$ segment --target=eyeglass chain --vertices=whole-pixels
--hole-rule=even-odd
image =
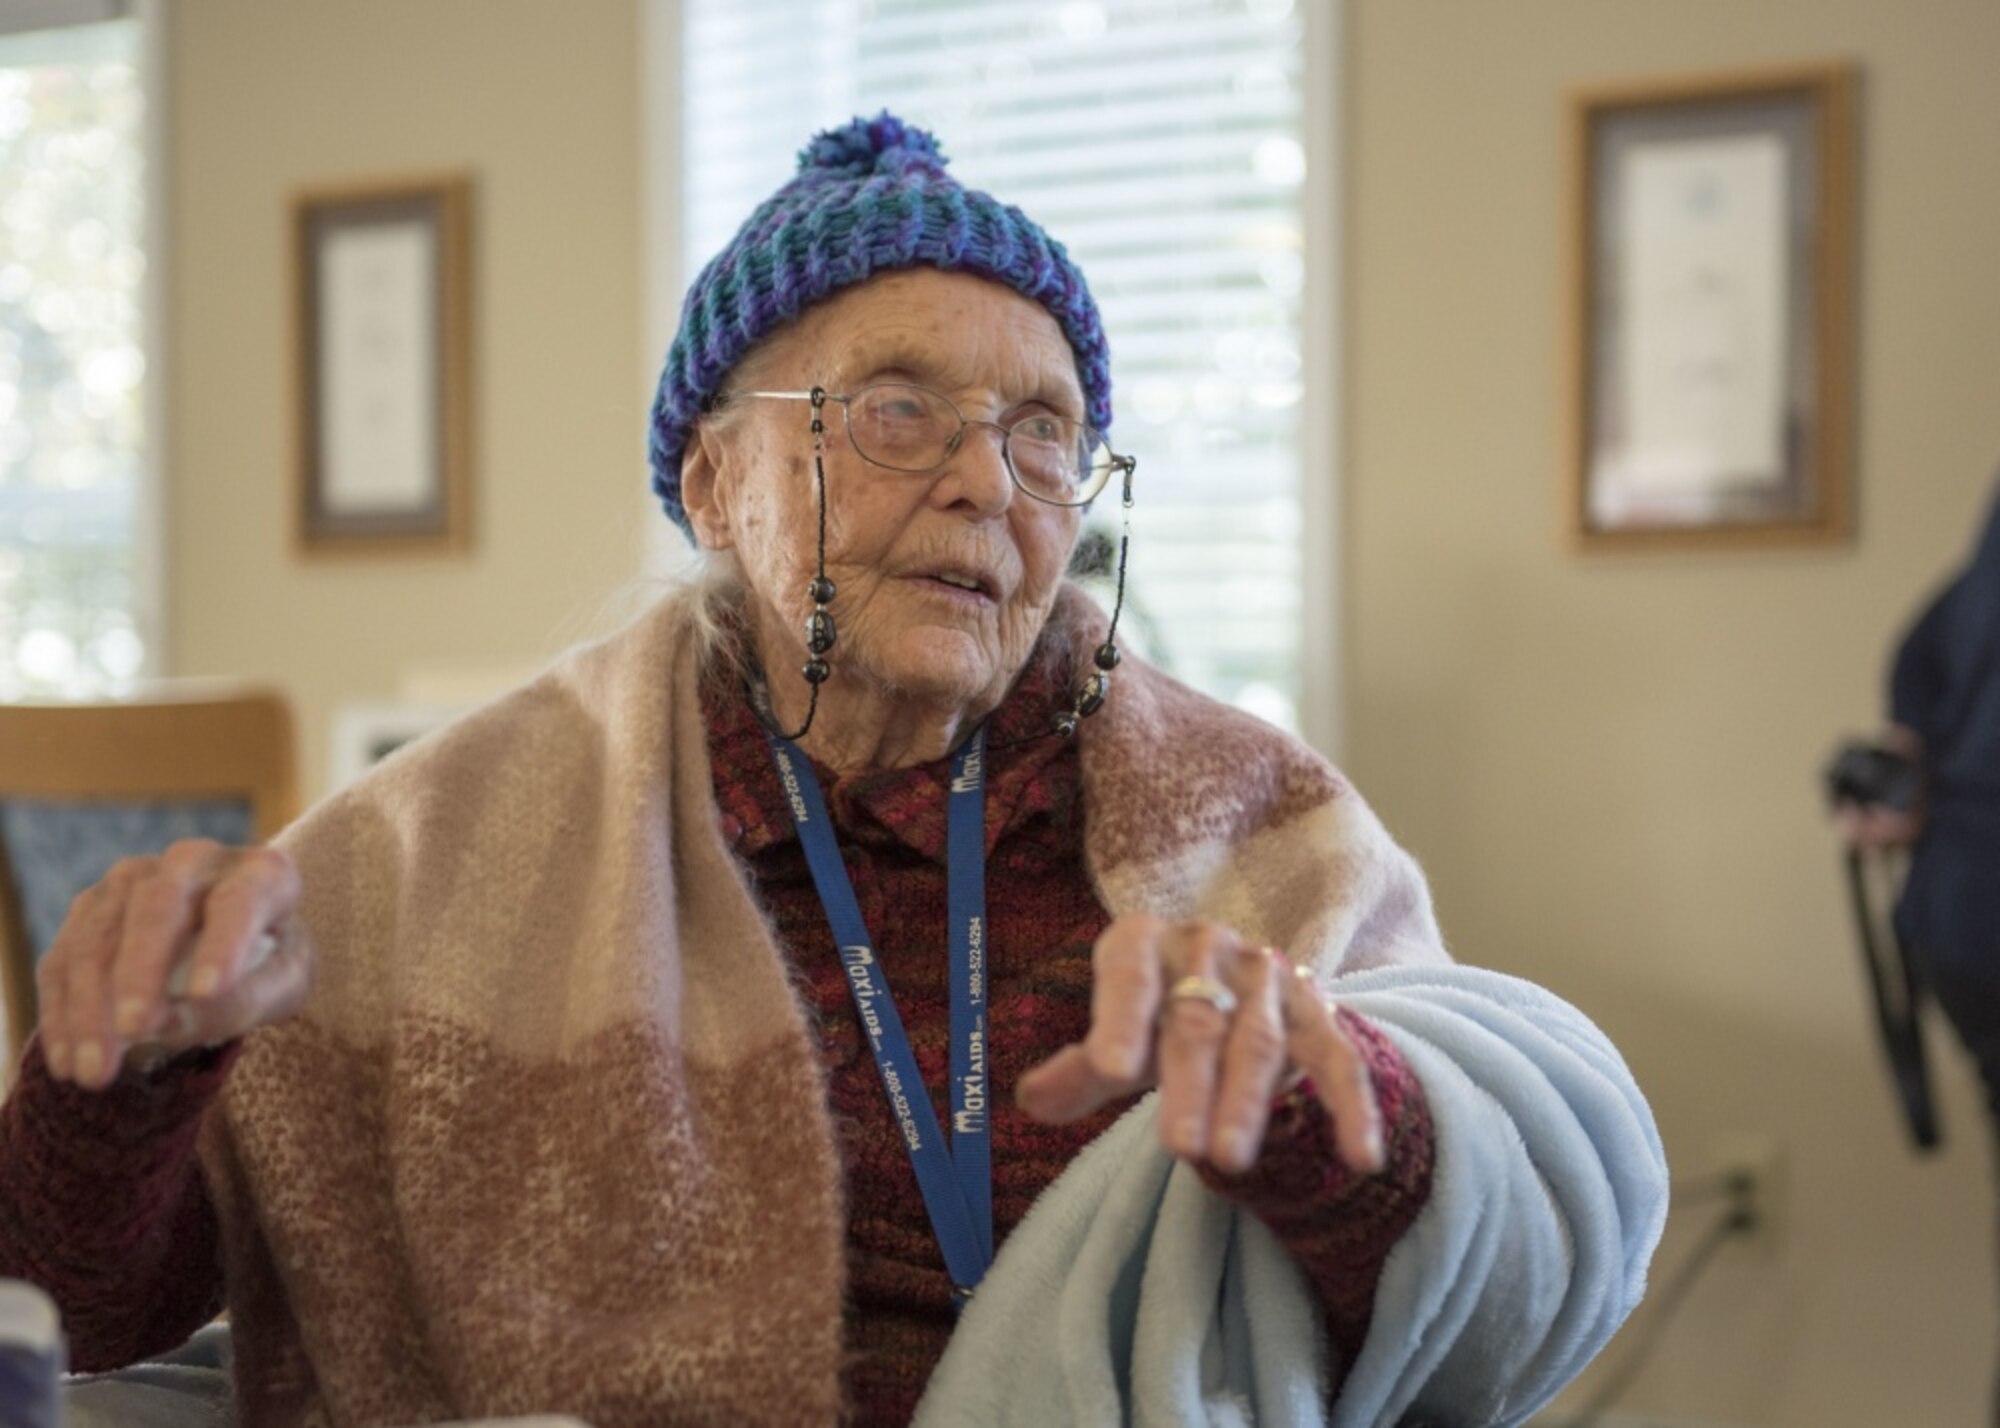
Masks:
[[[828,393],[817,385],[811,389],[815,477],[818,513],[816,574],[806,589],[814,608],[806,623],[806,643],[810,656],[800,671],[811,687],[808,709],[798,731],[782,736],[793,743],[802,739],[813,725],[821,688],[833,672],[826,656],[836,644],[837,626],[829,607],[837,592],[825,569],[827,503],[823,460],[824,442],[823,410]],[[1050,733],[1065,739],[1074,737],[1082,720],[1101,710],[1110,692],[1111,672],[1122,659],[1116,644],[1117,625],[1122,611],[1129,546],[1133,465],[1124,468],[1122,496],[1123,516],[1116,576],[1114,607],[1105,640],[1093,653],[1094,670],[1076,690],[1070,708],[1056,712]]]

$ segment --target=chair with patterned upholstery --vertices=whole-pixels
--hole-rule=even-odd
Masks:
[[[166,686],[142,699],[114,703],[0,705],[0,1012],[0,1089],[4,1089],[36,1018],[34,964],[51,943],[73,898],[123,857],[157,852],[180,837],[203,836],[237,844],[268,839],[294,815],[297,799],[292,720],[287,702],[273,691]]]

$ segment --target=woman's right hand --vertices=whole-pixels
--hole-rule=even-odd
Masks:
[[[268,847],[232,848],[206,839],[177,841],[158,857],[125,858],[75,900],[64,923],[37,967],[40,1038],[52,1076],[96,1091],[112,1084],[128,1061],[148,1064],[186,1050],[219,1044],[290,1016],[303,1004],[311,986],[314,955],[304,928],[293,918],[302,892],[297,868],[285,853]],[[173,995],[174,970],[191,956],[185,994]],[[253,954],[268,935],[276,944],[261,961]]]

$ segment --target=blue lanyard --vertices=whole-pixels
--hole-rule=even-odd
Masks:
[[[993,1258],[987,1033],[983,767],[986,730],[982,725],[952,759],[947,830],[948,912],[950,927],[950,1073],[952,1136],[948,1151],[847,874],[810,760],[793,743],[774,734],[769,737],[779,776],[889,1102],[905,1142],[946,1267],[963,1300],[980,1281]]]

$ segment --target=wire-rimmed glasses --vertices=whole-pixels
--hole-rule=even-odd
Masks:
[[[840,405],[849,442],[865,461],[885,469],[913,474],[935,473],[959,450],[968,427],[985,426],[1000,431],[1003,461],[1016,487],[1034,499],[1057,506],[1084,507],[1098,496],[1115,473],[1130,477],[1137,459],[1113,453],[1102,432],[1051,412],[1026,415],[1010,424],[965,418],[952,401],[941,393],[913,384],[880,381],[841,396],[820,391],[742,391],[725,394],[723,399],[750,398],[819,401]]]

